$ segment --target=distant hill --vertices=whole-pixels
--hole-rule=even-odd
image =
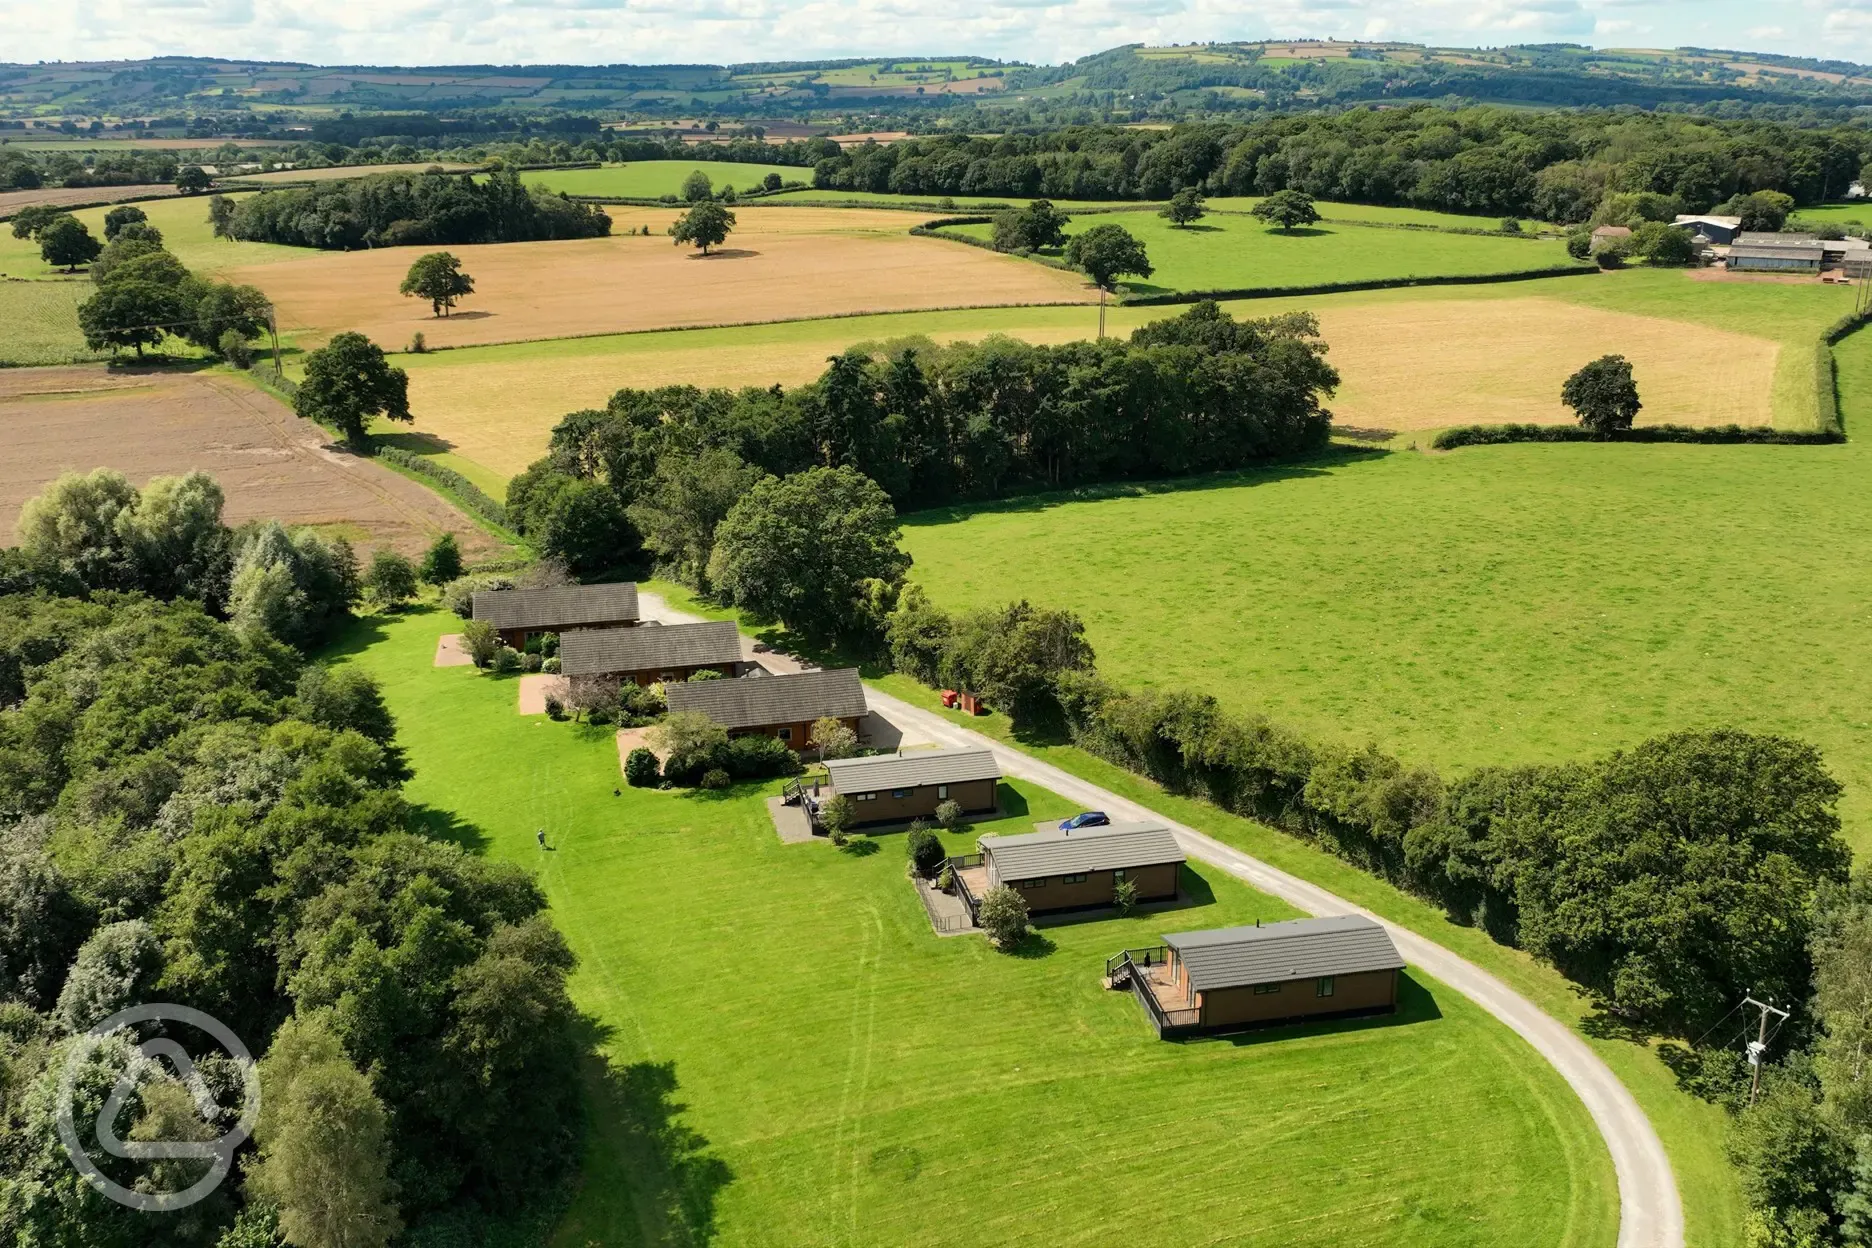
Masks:
[[[114,129],[127,119],[155,119],[171,129],[208,117],[245,130],[391,114],[423,115],[468,131],[475,115],[528,113],[563,129],[555,120],[575,115],[755,118],[826,117],[865,108],[894,116],[939,111],[978,116],[1004,110],[1042,117],[1068,110],[1098,110],[1114,119],[1172,118],[1197,113],[1441,98],[1554,107],[1599,106],[1721,108],[1777,104],[1829,109],[1872,105],[1872,69],[1855,63],[1702,48],[1616,50],[1555,43],[1483,50],[1397,43],[1305,41],[1119,47],[1059,66],[1035,66],[970,56],[702,65],[368,67],[171,57],[134,61],[0,65],[0,119]]]

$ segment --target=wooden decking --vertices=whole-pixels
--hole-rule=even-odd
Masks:
[[[1170,1023],[1174,1025],[1190,1025],[1198,1021],[1198,1014],[1184,988],[1172,979],[1170,968],[1163,965],[1157,965],[1142,969],[1144,983]]]
[[[982,898],[991,888],[986,865],[960,868],[955,871],[956,876],[964,883],[977,899]]]

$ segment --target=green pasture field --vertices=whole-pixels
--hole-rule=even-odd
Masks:
[[[797,166],[705,161],[661,160],[609,165],[595,169],[538,170],[521,174],[524,182],[554,191],[585,196],[631,198],[653,198],[681,193],[683,181],[696,171],[704,172],[717,190],[727,184],[744,191],[755,187],[769,174],[777,174],[784,180],[811,181],[812,169]]]
[[[1325,223],[1288,233],[1272,230],[1250,216],[1214,214],[1187,228],[1174,227],[1153,213],[1127,213],[1120,216],[1080,215],[1066,228],[1069,236],[1114,220],[1141,240],[1155,269],[1149,279],[1122,279],[1121,290],[1138,295],[1183,291],[1302,286],[1326,283],[1438,276],[1467,276],[1520,271],[1562,265],[1568,260],[1561,242],[1499,237],[1484,237]],[[943,230],[981,239],[992,237],[992,225],[964,225]]]
[[[163,245],[196,274],[207,275],[229,268],[303,258],[316,253],[308,249],[265,243],[239,242],[215,238],[207,218],[208,196],[172,197],[135,204],[163,235]],[[47,265],[40,257],[38,243],[15,238],[10,228],[0,224],[0,275],[33,279],[66,277],[62,269]],[[114,205],[79,209],[73,213],[101,243],[104,237],[104,218]],[[237,200],[245,196],[239,193],[229,196]]]
[[[973,1244],[1030,1242],[1040,1224],[1050,1244],[1101,1244],[1119,1224],[1139,1244],[1207,1243],[1224,1226],[1231,1244],[1611,1245],[1617,1204],[1609,1162],[1581,1104],[1524,1043],[1442,985],[1413,976],[1401,1017],[1177,1044],[1158,1042],[1132,998],[1099,988],[1104,956],[1178,928],[1287,917],[1290,911],[1216,872],[1186,877],[1193,905],[1171,913],[1048,928],[1016,957],[994,953],[977,937],[936,938],[903,876],[901,835],[883,835],[852,850],[780,844],[760,802],[771,784],[692,794],[622,790],[611,733],[516,715],[514,682],[431,665],[437,635],[457,627],[454,618],[423,610],[361,623],[344,657],[378,675],[417,776],[406,792],[431,827],[484,853],[533,868],[580,963],[571,985],[607,1060],[587,1077],[593,1128],[581,1190],[553,1242],[566,1248],[667,1243],[952,1244],[961,1219]],[[1069,809],[1055,795],[1019,784],[1005,789],[1009,830]]]
[[[76,281],[0,281],[0,367],[52,365],[108,358],[107,354],[89,351],[77,322],[76,307],[95,290],[91,283],[80,276]]]
[[[1021,597],[1080,610],[1105,671],[1130,686],[1207,689],[1236,710],[1259,710],[1321,738],[1381,746],[1449,770],[1586,756],[1676,729],[1732,725],[1812,740],[1847,788],[1842,810],[1852,844],[1872,849],[1872,691],[1860,551],[1872,514],[1864,484],[1872,455],[1863,437],[1838,447],[1537,446],[1353,455],[1198,481],[930,512],[906,519],[915,578],[948,606],[986,605]],[[1872,423],[1872,337],[1860,334],[1839,347],[1847,431]],[[1804,287],[1713,284],[1694,293],[1762,294],[1764,315]],[[1662,297],[1665,282],[1633,288]]]
[[[1792,216],[1802,221],[1820,222],[1843,225],[1853,224],[1872,228],[1872,200],[1863,200],[1856,202],[1837,203],[1814,207],[1803,207],[1795,209]]]

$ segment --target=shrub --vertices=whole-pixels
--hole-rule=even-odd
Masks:
[[[667,705],[660,686],[640,687],[633,683],[621,687],[617,694],[620,708],[633,722],[641,724],[653,722],[666,714]]]
[[[548,674],[558,674],[561,669],[561,664],[559,658],[555,657],[546,657],[542,662],[541,670]]]
[[[647,787],[655,785],[660,778],[660,765],[654,752],[647,748],[640,746],[633,749],[626,758],[624,772],[627,784],[633,787]]]
[[[441,594],[442,604],[461,618],[468,619],[472,614],[472,596],[477,591],[510,589],[514,587],[514,580],[507,576],[491,574],[461,576],[448,582],[443,588]]]
[[[947,894],[953,892],[955,885],[955,878],[953,868],[945,861],[936,879],[936,887]]]
[[[521,670],[530,674],[542,672],[543,661],[537,653],[524,653],[521,658]]]
[[[494,662],[497,654],[502,648],[497,631],[488,621],[470,619],[464,623],[462,635],[464,645],[475,666],[485,668]]]
[[[842,795],[835,795],[820,803],[818,810],[819,821],[836,844],[843,844],[845,835],[852,823],[854,814],[850,800]]]
[[[229,329],[221,334],[217,347],[219,354],[231,365],[239,369],[245,370],[251,367],[254,357],[251,345],[237,330]]]
[[[415,596],[418,583],[416,569],[406,557],[388,548],[379,548],[374,552],[363,582],[365,588],[379,605],[394,609]]]
[[[545,710],[549,719],[556,721],[563,721],[566,717],[566,711],[563,703],[556,695],[548,694],[545,699]]]
[[[539,636],[541,655],[549,658],[557,656],[559,650],[560,640],[557,633],[546,633]]]
[[[719,790],[728,788],[732,782],[729,772],[720,768],[711,768],[703,774],[700,783],[702,788],[712,790]]]
[[[906,842],[907,855],[917,875],[928,878],[942,866],[946,859],[947,855],[940,838],[926,827],[913,824]]]
[[[650,732],[652,742],[665,757],[664,777],[678,784],[693,784],[706,771],[714,768],[730,749],[726,729],[701,712],[680,712],[667,717]]]
[[[734,777],[744,779],[759,779],[794,774],[800,767],[792,751],[783,743],[774,738],[756,735],[750,735],[732,739],[729,743],[723,764]]]
[[[425,335],[419,331],[413,334],[408,349],[410,354],[423,354],[427,351]]]
[[[720,680],[724,678],[723,673],[713,669],[699,669],[690,675],[688,679],[690,683]]]
[[[495,651],[492,661],[493,671],[499,674],[511,673],[519,668],[521,661],[520,653],[509,646],[502,645]]]
[[[939,825],[946,830],[952,830],[961,824],[964,812],[959,803],[953,799],[943,800],[936,808],[935,816]]]
[[[1029,910],[1024,897],[1011,887],[1000,885],[989,890],[982,899],[977,912],[977,922],[992,943],[1000,950],[1007,951],[1018,945],[1027,933],[1029,920]]]
[[[1114,904],[1119,913],[1126,916],[1130,915],[1138,902],[1139,890],[1135,881],[1128,878],[1115,882],[1113,892]]]
[[[857,735],[837,718],[824,717],[814,722],[810,735],[810,743],[817,748],[821,759],[845,759],[854,755],[858,747]]]
[[[1577,230],[1568,234],[1565,244],[1568,255],[1577,260],[1584,260],[1590,258],[1592,238],[1589,230]]]
[[[606,726],[613,723],[615,713],[613,709],[605,706],[597,706],[586,710],[586,722],[596,726]]]

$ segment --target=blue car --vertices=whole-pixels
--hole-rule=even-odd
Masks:
[[[1061,831],[1069,832],[1077,829],[1109,825],[1110,818],[1103,812],[1090,811],[1080,813],[1061,822],[1058,826]]]

